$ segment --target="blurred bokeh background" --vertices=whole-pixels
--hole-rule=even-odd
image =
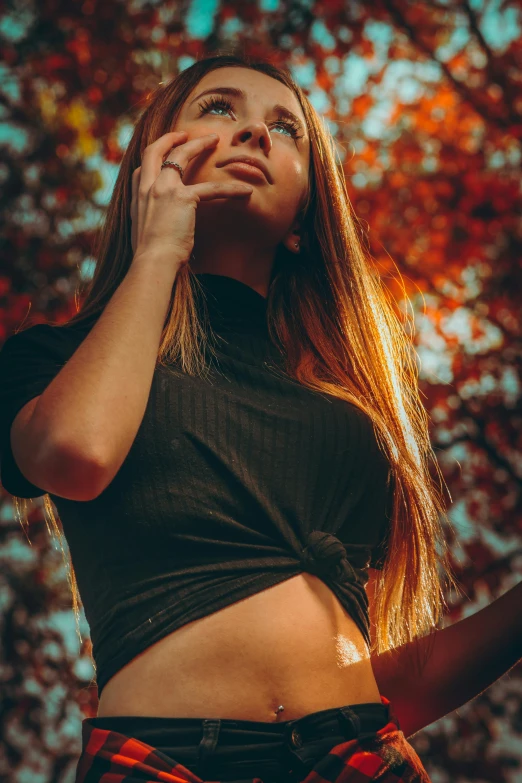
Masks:
[[[503,0],[435,0],[376,2],[281,0],[165,0],[6,0],[0,7],[0,344],[23,324],[67,320],[76,310],[75,289],[93,273],[92,241],[111,194],[123,151],[151,90],[204,55],[238,50],[288,67],[332,131],[354,208],[365,230],[373,258],[401,306],[413,311],[421,390],[429,414],[433,445],[451,495],[450,506],[452,557],[465,596],[448,596],[447,625],[481,609],[522,579],[521,241],[522,25],[520,3]],[[40,498],[30,506],[28,532],[22,529],[9,494],[0,489],[0,778],[15,783],[72,783],[81,745],[81,720],[96,714],[97,696],[90,657],[89,629],[82,611],[80,645],[62,553],[48,529]],[[410,739],[435,783],[522,782],[522,668],[520,664],[473,700]]]

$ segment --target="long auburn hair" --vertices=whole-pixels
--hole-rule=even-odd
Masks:
[[[100,314],[128,272],[132,261],[131,224],[132,172],[139,166],[146,146],[171,130],[188,95],[208,72],[224,67],[250,68],[280,81],[295,93],[304,113],[311,143],[308,199],[300,211],[303,222],[300,254],[296,257],[282,245],[276,251],[267,301],[267,317],[270,336],[285,358],[285,373],[307,388],[339,398],[360,407],[373,421],[379,445],[389,460],[393,497],[387,553],[382,571],[378,572],[374,605],[375,630],[370,653],[379,655],[435,631],[446,610],[443,581],[458,591],[450,565],[443,523],[452,529],[440,488],[446,486],[430,442],[427,413],[420,399],[415,351],[402,323],[407,317],[396,312],[395,303],[382,281],[367,248],[347,192],[342,166],[337,163],[334,139],[320,116],[286,69],[240,54],[217,54],[197,61],[151,93],[125,152],[107,212],[94,243],[95,270],[75,315],[60,326],[74,325]],[[203,347],[209,343],[197,315],[196,298],[199,283],[187,263],[177,275],[160,342],[156,366],[179,362],[183,371],[192,376],[207,372]],[[60,541],[73,598],[73,609],[81,642],[78,619],[80,599],[72,562],[66,558],[49,494],[44,495],[44,508]],[[432,464],[440,482],[437,487],[429,470]],[[14,497],[18,515],[25,499]]]

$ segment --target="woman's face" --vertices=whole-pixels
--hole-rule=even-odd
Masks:
[[[310,145],[304,114],[294,93],[282,83],[264,74],[251,69],[238,67],[223,67],[205,75],[187,98],[172,130],[186,130],[188,140],[216,132],[219,137],[217,144],[199,155],[186,165],[183,180],[185,186],[202,182],[232,180],[249,183],[253,188],[252,194],[244,199],[224,199],[202,202],[198,205],[198,214],[214,204],[224,204],[233,211],[241,210],[250,228],[257,222],[263,229],[263,238],[275,244],[281,240],[290,229],[306,196],[308,184]],[[223,165],[228,159],[238,155],[247,155],[264,162],[268,173],[267,179],[262,173],[244,173],[233,164]],[[225,94],[221,88],[230,88],[241,91],[240,95]],[[295,119],[286,114],[285,110],[295,115]],[[283,111],[276,109],[277,105],[283,106]]]

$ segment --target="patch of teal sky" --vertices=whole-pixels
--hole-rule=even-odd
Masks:
[[[194,39],[205,39],[210,35],[214,27],[215,15],[219,6],[219,0],[193,0],[188,7],[187,14],[185,18],[185,28],[187,35]]]
[[[36,21],[37,14],[31,9],[27,3],[24,8],[20,3],[17,7],[12,7],[9,11],[0,16],[0,41],[2,38],[13,44],[19,43],[27,36],[31,27]]]
[[[261,11],[264,12],[269,13],[277,11],[279,7],[279,0],[259,0],[259,6]]]

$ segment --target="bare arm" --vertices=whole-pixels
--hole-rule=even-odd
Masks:
[[[212,181],[185,185],[176,169],[162,166],[162,161],[173,154],[183,170],[191,160],[216,146],[218,138],[214,133],[186,141],[186,131],[165,133],[146,147],[142,157],[142,165],[133,172],[131,209],[133,260],[129,270],[96,323],[79,347],[38,399],[28,427],[26,444],[38,444],[38,456],[30,466],[32,475],[44,475],[48,486],[60,486],[82,499],[100,494],[115,476],[128,453],[144,416],[157,358],[160,340],[175,280],[181,266],[188,263],[194,243],[196,209],[201,200],[220,198],[248,198],[253,188],[245,183]],[[59,466],[65,466],[65,477],[60,476]],[[52,465],[53,475],[48,472],[47,464]]]
[[[445,628],[436,630],[433,635],[419,638],[396,649],[393,655],[389,652],[370,658],[379,690],[391,701],[406,737],[410,736],[463,705],[480,694],[522,659],[522,584],[521,582],[481,610]],[[420,660],[429,651],[427,663],[421,672],[413,663],[416,659],[415,650],[420,651]]]
[[[126,457],[142,421],[150,391],[162,331],[179,265],[168,259],[143,255],[133,260],[131,267],[92,329],[69,360],[40,396],[31,417],[28,434],[30,442],[41,444],[39,458],[43,460],[58,453],[68,456],[73,464],[94,466],[90,473],[100,485],[87,491],[98,495],[112,479]]]

